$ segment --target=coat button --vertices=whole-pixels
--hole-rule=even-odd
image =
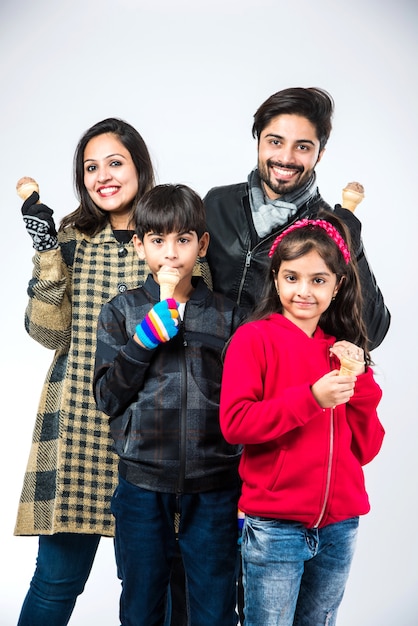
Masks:
[[[123,292],[127,291],[127,285],[123,283],[120,283],[117,288],[119,293],[125,293]]]

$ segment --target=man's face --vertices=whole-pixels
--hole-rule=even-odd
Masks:
[[[271,199],[275,199],[304,185],[311,175],[323,154],[324,150],[320,151],[320,143],[316,133],[316,129],[308,119],[299,115],[289,114],[283,114],[273,118],[260,134],[258,146],[258,169],[265,193]]]

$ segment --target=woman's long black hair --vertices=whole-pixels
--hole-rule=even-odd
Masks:
[[[132,202],[132,219],[135,205],[144,194],[155,185],[154,172],[150,154],[143,138],[135,128],[120,118],[107,118],[95,124],[84,133],[77,146],[74,157],[74,183],[80,203],[78,208],[61,220],[60,231],[67,226],[72,225],[82,232],[91,236],[103,230],[109,220],[109,214],[98,207],[90,197],[84,183],[84,152],[89,141],[95,137],[104,134],[114,134],[129,152],[135,167],[138,178],[138,191]]]

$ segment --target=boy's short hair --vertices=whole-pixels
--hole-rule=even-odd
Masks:
[[[152,232],[165,234],[175,232],[184,233],[182,232],[196,231],[199,240],[206,230],[206,216],[205,207],[202,200],[198,194],[188,186],[180,184],[162,184],[156,186],[144,194],[136,206],[134,215],[135,231],[141,242],[147,233]]]

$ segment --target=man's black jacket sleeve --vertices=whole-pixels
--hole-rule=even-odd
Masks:
[[[352,242],[352,247],[356,252],[358,268],[362,288],[363,300],[363,317],[366,325],[369,342],[369,349],[372,350],[376,348],[381,344],[387,333],[390,325],[391,315],[384,302],[383,296],[377,284],[376,280],[368,262],[361,237],[361,223],[354,214],[350,211],[341,207],[340,205],[336,205],[334,209],[336,215],[345,222],[350,231]]]

